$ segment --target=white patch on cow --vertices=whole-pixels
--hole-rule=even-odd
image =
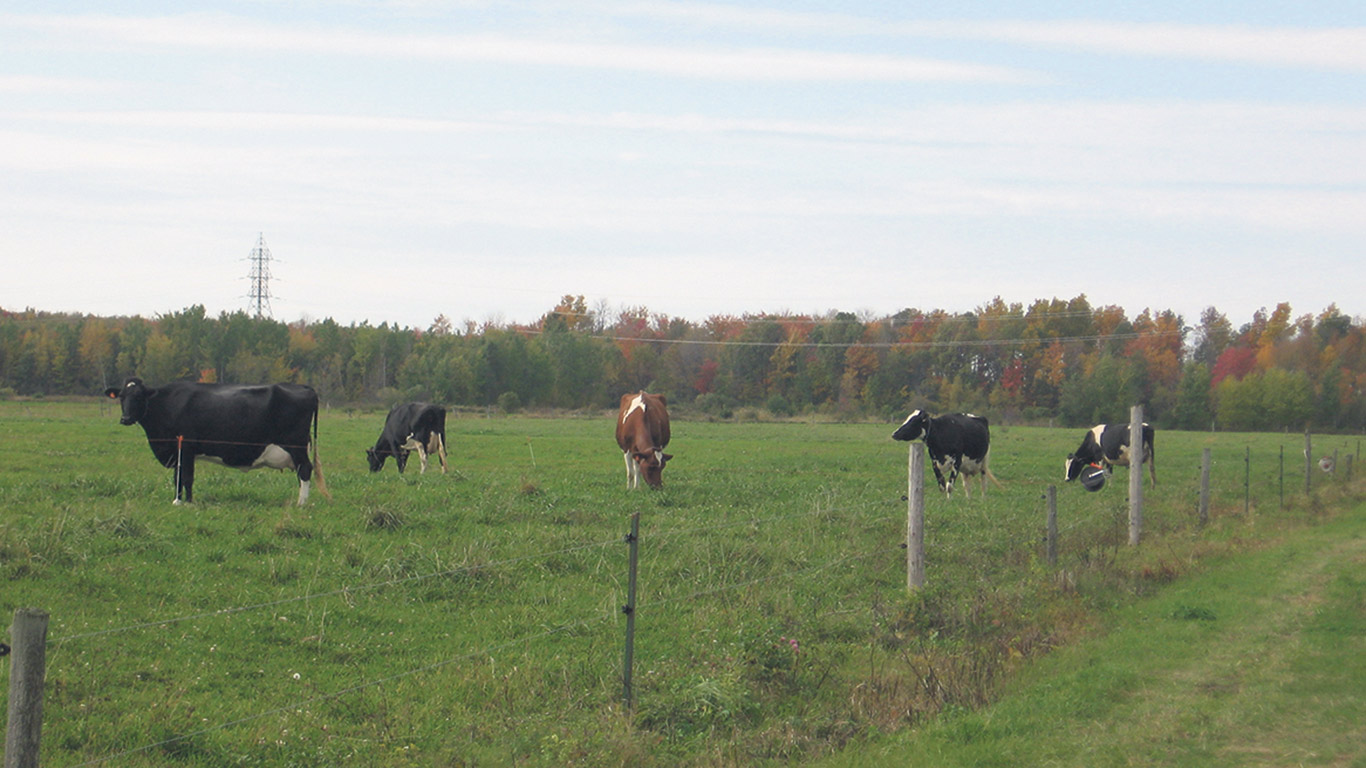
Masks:
[[[984,471],[985,461],[980,461],[964,456],[960,466],[960,473],[966,475],[975,475],[980,474]]]
[[[427,451],[426,447],[419,441],[413,438],[415,433],[409,433],[401,447],[406,450],[417,452],[420,462],[420,474],[425,474],[428,462]]]
[[[636,410],[638,409],[644,412],[647,408],[642,396],[638,394],[631,402],[630,406],[628,408],[623,414],[620,421],[624,424],[628,416]]]
[[[911,412],[901,426],[904,426],[919,415],[921,414],[921,409],[917,409]]]
[[[1120,445],[1118,451],[1117,457],[1109,463],[1119,466],[1128,466],[1130,463],[1130,449],[1128,445]]]
[[[296,468],[293,459],[287,451],[278,445],[272,444],[266,446],[262,453],[253,463],[250,468],[266,467],[276,469],[288,469],[292,470]]]
[[[1102,433],[1107,425],[1103,424],[1094,427],[1090,432],[1096,445],[1099,446],[1103,445],[1102,440]]]
[[[639,466],[633,459],[631,451],[625,451],[623,455],[625,460],[627,475],[627,488],[628,490],[637,488],[639,483]]]
[[[310,481],[302,481],[300,485],[300,489],[298,501],[298,506],[303,506],[308,501],[310,486]]]

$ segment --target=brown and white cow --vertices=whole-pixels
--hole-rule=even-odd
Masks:
[[[662,488],[662,471],[666,463],[672,456],[663,452],[670,439],[670,427],[665,396],[642,392],[622,395],[616,429],[617,443],[623,451],[627,474],[627,489],[636,489],[642,476],[651,488]]]

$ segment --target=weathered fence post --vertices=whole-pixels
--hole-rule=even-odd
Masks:
[[[1352,479],[1354,460],[1353,454],[1348,454],[1344,455],[1345,467],[1344,481],[1350,483]]]
[[[1129,489],[1130,512],[1129,521],[1129,544],[1134,547],[1140,543],[1142,530],[1142,498],[1143,492],[1142,488],[1144,451],[1143,436],[1143,406],[1136,405],[1131,408],[1130,423],[1130,456]]]
[[[1202,529],[1207,525],[1209,516],[1211,460],[1211,447],[1204,447],[1202,454],[1200,489],[1199,502],[1199,525]]]
[[[1283,443],[1280,447],[1280,461],[1279,502],[1279,508],[1283,510],[1285,506],[1285,447]]]
[[[1245,516],[1250,513],[1250,444],[1245,449]]]
[[[42,610],[20,608],[15,613],[11,629],[12,649],[4,768],[38,768],[41,735],[48,614]]]
[[[923,587],[925,582],[924,541],[924,454],[913,441],[909,451],[908,490],[907,561],[907,586],[909,591]]]
[[[1046,497],[1047,501],[1047,535],[1046,550],[1047,562],[1051,567],[1055,567],[1057,563],[1058,549],[1057,506],[1056,485],[1050,484],[1047,489]]]
[[[1308,496],[1312,490],[1312,443],[1310,431],[1306,430],[1305,435],[1305,448],[1304,452],[1305,458],[1305,471],[1304,475],[1305,493]]]
[[[626,635],[623,668],[623,699],[625,711],[629,712],[633,710],[633,689],[632,685],[634,633],[639,543],[639,524],[640,512],[631,515],[630,533],[625,537],[629,547],[628,584],[627,604],[621,609],[626,616]]]

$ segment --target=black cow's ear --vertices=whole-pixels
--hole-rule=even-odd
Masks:
[[[674,458],[671,454],[664,453],[666,454],[662,454],[662,458],[665,462]]]
[[[111,399],[118,399],[120,391],[116,388],[107,388],[104,392],[105,396]]]

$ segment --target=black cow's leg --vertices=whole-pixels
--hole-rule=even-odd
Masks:
[[[313,466],[307,455],[307,449],[299,450],[299,455],[293,456],[292,458],[296,465],[296,471],[300,484],[300,490],[297,505],[302,506],[307,502],[309,495],[311,478]]]
[[[951,493],[951,490],[946,487],[945,479],[937,463],[932,461],[932,467],[939,489],[943,492]]]

